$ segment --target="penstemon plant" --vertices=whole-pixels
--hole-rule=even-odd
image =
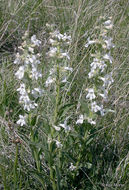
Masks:
[[[26,31],[23,37],[24,42],[22,44],[19,48],[21,52],[21,54],[17,53],[14,63],[15,64],[19,65],[19,69],[18,70],[15,74],[20,83],[20,87],[16,90],[19,92],[19,102],[23,107],[23,111],[24,115],[19,114],[19,119],[16,123],[21,126],[26,126],[24,125],[30,126],[30,140],[31,142],[35,142],[34,132],[34,128],[32,124],[33,117],[36,115],[37,111],[38,104],[37,102],[38,98],[42,96],[43,92],[43,90],[40,86],[38,81],[42,78],[42,73],[38,70],[40,70],[40,54],[35,52],[36,47],[40,46],[41,45],[41,41],[37,39],[35,35],[32,36],[30,41],[29,39],[29,35]],[[41,164],[39,160],[39,155],[40,149],[38,150],[34,149],[33,152],[34,157],[38,171],[40,171],[41,165],[40,167]]]
[[[61,133],[61,128],[67,132],[70,128],[65,124],[60,124],[59,121],[59,108],[61,101],[61,93],[65,90],[65,86],[66,84],[67,86],[69,73],[70,73],[74,70],[69,66],[69,63],[70,57],[68,51],[68,47],[71,43],[71,36],[68,36],[66,33],[62,34],[57,30],[54,30],[54,26],[52,25],[47,24],[48,30],[50,31],[49,34],[50,34],[49,43],[51,46],[49,51],[47,55],[51,62],[51,68],[49,72],[49,75],[45,83],[46,87],[50,89],[52,88],[55,93],[55,103],[52,120],[51,123],[50,135],[48,135],[48,140],[50,156],[50,161],[49,165],[50,169],[50,176],[52,183],[52,185],[53,189],[57,189],[57,185],[60,188],[60,184],[59,177],[61,175],[60,172],[62,168],[61,157],[61,149],[63,149],[63,145],[61,142],[60,131]],[[57,155],[56,158],[54,157],[55,151]],[[55,150],[53,147],[54,143],[56,146]],[[57,179],[57,184],[56,183],[56,177]]]
[[[102,116],[109,112],[113,112],[113,110],[106,108],[105,110],[103,103],[108,101],[108,95],[110,88],[111,85],[114,81],[112,77],[112,73],[110,67],[113,61],[113,57],[111,55],[112,48],[114,48],[115,47],[113,43],[112,44],[112,39],[109,35],[110,31],[113,27],[113,24],[111,18],[106,19],[105,17],[100,17],[101,27],[97,27],[95,28],[100,29],[98,39],[92,39],[92,40],[88,37],[87,42],[85,45],[86,48],[89,48],[90,45],[95,46],[96,50],[92,49],[95,51],[91,54],[92,59],[93,57],[93,61],[90,65],[90,71],[88,74],[88,79],[89,79],[88,83],[88,87],[86,88],[87,94],[86,93],[86,98],[88,101],[88,105],[89,113],[84,116],[80,114],[79,118],[76,123],[78,124],[82,124],[84,119],[85,120],[92,125],[96,125],[96,121],[98,113]]]
[[[54,25],[47,24],[48,33],[49,33],[48,41],[49,49],[46,54],[46,59],[50,68],[48,72],[43,75],[40,68],[41,68],[40,54],[35,52],[39,51],[38,48],[41,44],[41,41],[37,39],[34,34],[29,41],[29,34],[26,32],[23,38],[24,41],[19,49],[21,53],[17,53],[14,63],[20,66],[15,75],[19,81],[20,86],[17,90],[19,93],[19,102],[23,108],[21,112],[24,113],[19,115],[18,125],[23,126],[29,126],[30,130],[30,139],[29,139],[33,157],[36,163],[35,174],[38,178],[44,189],[51,188],[54,190],[72,188],[79,175],[85,175],[85,169],[92,170],[92,154],[89,145],[93,142],[92,131],[97,122],[97,119],[100,115],[103,116],[111,110],[104,107],[104,102],[106,102],[108,98],[108,94],[111,84],[113,83],[112,72],[110,72],[110,65],[113,61],[111,54],[111,49],[115,46],[112,42],[112,38],[109,37],[109,33],[113,26],[111,19],[106,20],[105,18],[101,18],[103,21],[100,28],[98,39],[92,39],[88,38],[85,47],[95,46],[95,51],[91,53],[93,61],[90,65],[90,70],[87,75],[88,81],[88,85],[86,89],[87,93],[85,97],[88,105],[88,111],[84,114],[80,114],[78,117],[78,110],[76,113],[76,106],[79,110],[79,106],[74,103],[65,102],[62,96],[68,94],[66,98],[70,98],[67,90],[71,79],[72,74],[74,71],[70,64],[70,57],[69,48],[72,42],[71,36],[65,33],[63,34],[56,30]],[[39,105],[43,100],[45,106],[49,105],[46,112],[45,111],[43,117],[38,109],[42,110],[42,106]]]

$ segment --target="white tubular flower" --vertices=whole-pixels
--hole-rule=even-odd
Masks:
[[[96,42],[96,40],[90,40],[90,38],[87,39],[88,43],[85,44],[85,47],[87,47],[91,44],[95,44]]]
[[[62,129],[59,127],[54,125],[53,127],[56,131],[60,131]]]
[[[34,109],[39,105],[30,101],[25,101],[24,108],[24,110],[31,111],[29,110]]]
[[[35,55],[33,55],[29,57],[29,62],[33,64],[35,63],[36,59],[37,59]]]
[[[108,20],[104,22],[104,25],[107,26],[111,24],[113,22],[110,20]]]
[[[61,58],[65,57],[70,60],[70,56],[69,56],[68,52],[63,52],[65,53],[60,53],[59,58]]]
[[[49,44],[50,42],[52,46],[53,44],[53,46],[58,44],[59,43],[55,40],[51,39],[49,39]]]
[[[64,70],[72,72],[73,70],[73,68],[69,67],[64,67]]]
[[[66,77],[60,82],[65,83],[67,82],[67,78]]]
[[[21,126],[26,125],[26,121],[24,120],[26,120],[26,116],[19,115],[19,119],[20,118],[17,122],[17,124]]]
[[[19,53],[16,54],[16,59],[14,60],[14,64],[20,64],[21,62],[21,58]]]
[[[101,107],[97,105],[95,101],[91,103],[91,110],[94,112],[100,111],[101,109]]]
[[[107,65],[103,62],[105,61],[99,60],[96,58],[94,58],[94,59],[90,66],[93,68],[91,69],[95,71],[98,67],[101,71],[102,72],[103,72],[106,66],[107,68]]]
[[[22,83],[21,82],[20,86],[21,87],[16,90],[22,95],[26,94],[25,85],[26,84]]]
[[[99,109],[101,116],[103,116],[105,115],[105,108],[104,110],[103,105],[100,106],[100,111]]]
[[[62,148],[63,146],[59,141],[55,140],[57,148]]]
[[[91,70],[88,74],[89,79],[90,78],[94,77],[94,76],[96,72],[94,71],[97,71],[93,68],[91,68]]]
[[[57,53],[57,48],[55,47],[51,47],[49,52],[48,53],[49,56],[51,57],[55,57]]]
[[[41,45],[41,41],[36,38],[36,35],[33,35],[31,38],[31,42],[36,46],[40,46]]]
[[[114,81],[111,75],[112,74],[108,74],[106,75],[104,76],[106,77],[99,77],[104,83],[103,82],[103,87],[105,87],[109,88],[110,86]]]
[[[74,171],[76,168],[77,167],[72,164],[74,163],[71,163],[70,168],[69,166],[70,171]]]
[[[34,48],[30,47],[28,49],[30,53],[34,53]]]
[[[113,25],[111,20],[108,20],[104,22],[105,28],[108,29],[112,29],[113,27]]]
[[[55,78],[53,78],[49,76],[45,83],[46,87],[47,87],[53,83],[54,81],[55,83]]]
[[[106,53],[103,57],[103,59],[109,60],[110,63],[112,63],[113,58],[112,57],[109,52],[107,55]]]
[[[63,36],[58,30],[54,30],[56,31],[50,33],[53,38],[58,38],[56,39],[61,40]]]
[[[42,77],[42,74],[39,72],[38,72],[36,67],[32,67],[32,78],[36,80],[37,80]]]
[[[68,36],[65,32],[62,38],[63,41],[67,41],[65,40],[71,41],[71,36],[70,35]]]
[[[107,38],[103,41],[106,43],[106,48],[109,49],[114,48],[115,47],[113,43],[112,42],[112,38]]]
[[[51,75],[55,73],[56,72],[56,68],[52,68],[51,70],[50,68],[49,74]]]
[[[19,103],[23,104],[27,105],[25,104],[30,104],[31,101],[30,100],[29,95],[28,97],[27,93],[23,94],[22,94],[19,99]]]
[[[80,115],[78,121],[77,119],[76,124],[83,124],[84,118],[84,116],[82,115]]]
[[[25,67],[24,66],[20,66],[19,69],[15,74],[15,75],[18,79],[22,79],[24,77]]]
[[[106,89],[104,89],[104,93],[103,94],[101,93],[98,94],[105,100],[109,99],[108,98],[108,90]]]
[[[89,88],[88,91],[88,95],[87,93],[86,98],[92,100],[96,98],[94,97],[96,97],[94,93],[94,89],[93,88]]]
[[[92,118],[87,118],[89,124],[90,122],[91,125],[95,125],[96,123],[96,121],[93,121]]]
[[[34,88],[32,91],[32,95],[36,98],[42,96],[42,95],[44,91],[42,89],[38,88]]]
[[[67,118],[64,122],[64,124],[60,124],[61,127],[65,129],[65,132],[67,132],[71,130],[71,127],[67,125]]]

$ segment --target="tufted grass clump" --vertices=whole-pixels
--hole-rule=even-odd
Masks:
[[[129,150],[128,105],[128,31],[128,0],[119,1],[107,0],[103,1],[99,0],[68,0],[64,1],[52,0],[30,0],[22,1],[14,0],[4,1],[0,0],[0,5],[0,189],[9,190],[13,190],[32,189],[37,190],[41,189],[46,190],[82,190],[87,189],[92,190],[101,190],[105,189],[120,190],[120,189],[127,190],[129,185]]]

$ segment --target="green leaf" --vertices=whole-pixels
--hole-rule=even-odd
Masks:
[[[60,190],[61,189],[60,184],[61,179],[60,174],[58,167],[59,166],[55,166],[57,179],[57,190]]]
[[[88,116],[89,114],[88,102],[87,104],[85,100],[80,100],[81,107],[82,113],[86,113]]]

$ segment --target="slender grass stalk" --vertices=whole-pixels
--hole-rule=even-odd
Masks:
[[[56,85],[56,101],[54,115],[54,125],[56,125],[58,113],[58,109],[60,94],[60,74],[59,63],[57,63],[57,72]]]
[[[17,189],[18,175],[17,171],[18,165],[18,146],[16,143],[16,152],[14,166],[14,175],[13,173],[14,181],[14,189]]]
[[[6,177],[5,171],[4,167],[0,165],[2,177],[3,179],[4,190],[7,190]]]

